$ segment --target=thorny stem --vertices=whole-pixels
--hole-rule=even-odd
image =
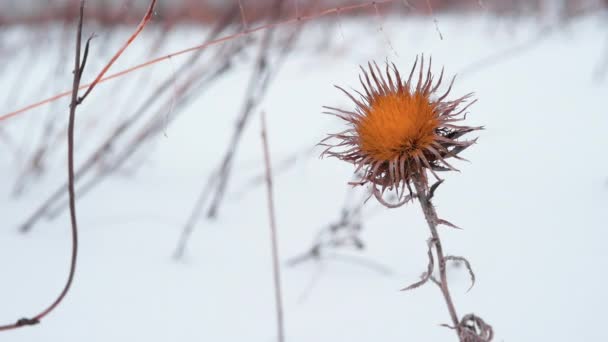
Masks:
[[[413,180],[419,202],[432,235],[432,242],[435,247],[439,268],[440,278],[439,285],[448,309],[452,322],[457,334],[460,339],[459,326],[459,321],[453,301],[450,294],[448,284],[446,272],[446,264],[441,241],[437,229],[438,221],[438,217],[434,207],[431,201],[427,183],[424,177],[420,175],[416,175]]]

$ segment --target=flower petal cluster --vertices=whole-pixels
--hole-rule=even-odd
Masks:
[[[368,69],[361,67],[362,73],[359,78],[363,91],[349,92],[337,86],[343,92],[352,100],[355,106],[353,110],[325,107],[329,112],[345,121],[350,128],[338,133],[331,134],[320,143],[328,148],[322,154],[350,162],[356,166],[356,173],[362,173],[362,178],[357,184],[363,185],[371,182],[376,198],[387,190],[395,189],[400,199],[405,192],[405,186],[411,192],[410,185],[413,177],[422,177],[428,185],[426,171],[431,172],[438,179],[437,171],[457,170],[446,160],[452,158],[462,159],[459,155],[463,150],[475,143],[476,139],[472,140],[459,140],[463,135],[482,128],[459,125],[466,117],[466,111],[474,102],[472,92],[454,100],[448,100],[455,78],[451,81],[446,91],[438,92],[444,77],[443,68],[437,80],[431,72],[432,60],[429,59],[427,68],[424,57],[417,58],[407,78],[403,78],[395,65],[387,62],[383,70],[375,63],[368,63]]]

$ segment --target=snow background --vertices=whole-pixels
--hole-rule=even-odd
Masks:
[[[478,281],[470,293],[466,269],[449,269],[450,284],[459,316],[473,311],[495,327],[496,341],[608,341],[608,331],[603,327],[608,296],[604,289],[607,279],[608,163],[605,157],[607,118],[605,104],[608,82],[597,78],[596,68],[605,60],[606,15],[598,13],[572,23],[533,43],[531,47],[490,64],[473,67],[477,61],[534,39],[543,25],[535,19],[444,15],[437,18],[444,40],[440,40],[430,18],[385,18],[380,32],[377,18],[342,20],[326,49],[317,43],[326,31],[322,23],[307,24],[304,36],[271,85],[261,108],[267,112],[271,156],[274,164],[296,151],[314,146],[325,133],[339,131],[342,122],[321,114],[323,105],[350,107],[349,100],[333,88],[333,84],[357,87],[358,65],[388,58],[408,71],[416,54],[432,55],[438,71],[443,64],[449,75],[459,74],[452,97],[474,90],[479,101],[471,108],[470,125],[485,125],[478,144],[464,154],[473,163],[457,163],[462,172],[447,174],[434,199],[440,215],[466,230],[441,229],[446,253],[465,256],[472,262]],[[229,193],[216,221],[200,220],[183,263],[170,258],[184,222],[202,186],[224,152],[250,71],[251,59],[242,59],[242,63],[188,107],[177,121],[152,143],[153,150],[134,177],[115,176],[77,203],[81,242],[76,281],[64,303],[39,326],[3,333],[1,341],[238,341],[274,341],[275,321],[265,188],[245,188],[246,183],[263,169],[259,117],[253,117],[242,140]],[[439,290],[430,284],[407,294],[398,290],[417,280],[427,263],[425,242],[429,233],[417,203],[395,210],[383,209],[370,200],[363,211],[365,252],[348,254],[355,259],[383,265],[383,272],[335,258],[288,267],[285,262],[308,248],[318,230],[338,218],[353,168],[336,160],[319,160],[319,148],[291,169],[275,176],[275,196],[282,269],[287,341],[453,341],[453,331],[437,326],[450,320]],[[18,171],[11,154],[1,150],[0,215],[3,224],[0,230],[0,323],[36,313],[59,293],[67,276],[70,244],[68,215],[38,225],[30,235],[16,234],[16,228],[45,195],[65,178],[63,151],[59,151],[56,170],[17,201],[9,196]],[[120,94],[112,91],[115,80],[99,87],[79,110],[79,119],[96,114],[99,121],[115,120],[121,113],[113,108]],[[39,108],[1,124],[25,142],[46,112]],[[162,54],[193,45],[205,37],[199,29],[184,27],[161,50]],[[17,107],[38,99],[36,72],[49,67],[41,57],[24,83]],[[185,56],[145,69],[151,86],[170,74]],[[19,78],[19,68],[5,69],[0,90],[7,93]],[[144,46],[140,41],[113,70],[143,61],[136,51]],[[88,130],[76,139],[94,147],[95,130]],[[4,32],[7,41],[28,34],[21,29]],[[49,94],[65,89],[69,83],[58,83]],[[116,45],[125,37],[117,35]]]

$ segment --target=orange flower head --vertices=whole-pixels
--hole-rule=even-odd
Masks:
[[[411,194],[410,185],[413,177],[417,175],[426,181],[426,170],[430,171],[438,180],[437,171],[457,170],[445,160],[452,157],[462,159],[457,155],[476,141],[458,141],[465,134],[482,128],[457,125],[456,123],[465,119],[465,112],[474,101],[469,101],[472,93],[451,101],[446,100],[453,85],[453,78],[446,92],[438,96],[437,91],[443,79],[443,69],[436,82],[431,72],[431,60],[426,71],[424,65],[424,57],[421,58],[419,67],[417,58],[407,80],[403,79],[394,64],[387,63],[383,73],[376,63],[368,63],[368,69],[361,68],[360,81],[364,89],[364,93],[355,90],[357,97],[339,87],[355,104],[356,108],[352,111],[329,107],[327,113],[338,116],[349,124],[350,128],[342,132],[329,135],[321,144],[329,147],[322,154],[332,156],[356,164],[356,172],[363,170],[363,179],[355,184],[372,183],[375,196],[381,201],[381,195],[387,189],[395,189],[399,196],[399,187],[403,196],[406,185]],[[417,80],[414,85],[413,78],[417,71]]]

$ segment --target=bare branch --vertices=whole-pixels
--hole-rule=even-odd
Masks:
[[[273,195],[272,169],[271,168],[270,155],[268,145],[268,140],[266,127],[265,112],[262,112],[261,117],[261,121],[262,129],[261,134],[263,146],[266,175],[267,193],[269,215],[271,236],[271,241],[273,266],[274,286],[276,310],[277,322],[277,326],[278,342],[284,342],[283,306],[282,303],[281,282],[278,250],[277,237],[277,233]]]
[[[376,5],[389,4],[397,0],[377,0],[371,2],[327,9],[319,12],[308,15],[302,15],[284,20],[262,25],[233,34],[215,39],[211,41],[163,56],[145,62],[96,80],[96,84],[102,83],[113,79],[118,78],[135,71],[169,59],[181,55],[186,54],[212,46],[253,34],[259,31],[263,31],[285,25],[296,24],[317,19],[337,13],[358,10]],[[70,91],[61,93],[11,112],[6,114],[0,115],[0,121],[2,121],[46,104],[52,102],[56,101],[70,94]],[[82,85],[80,89],[90,87],[95,81],[93,83]]]
[[[74,134],[76,107],[81,103],[78,99],[78,91],[84,66],[86,65],[86,61],[90,39],[87,42],[84,57],[81,62],[81,49],[82,31],[84,15],[84,7],[85,1],[81,0],[80,7],[76,38],[75,51],[75,61],[74,65],[72,95],[69,111],[69,119],[67,136],[68,144],[68,184],[70,215],[72,242],[70,267],[68,277],[62,290],[53,303],[41,312],[32,318],[24,318],[20,319],[14,324],[0,326],[0,331],[11,330],[26,326],[38,324],[45,317],[49,314],[63,301],[70,289],[75,275],[78,252],[78,228],[76,210],[74,183]]]
[[[150,4],[146,13],[137,27],[135,31],[123,45],[110,60],[98,75],[85,92],[83,96],[78,99],[78,102],[82,102],[91,92],[104,76],[110,68],[128,47],[136,38],[141,32],[147,24],[151,19],[153,13],[156,0],[152,0]],[[88,48],[88,42],[87,45]]]

